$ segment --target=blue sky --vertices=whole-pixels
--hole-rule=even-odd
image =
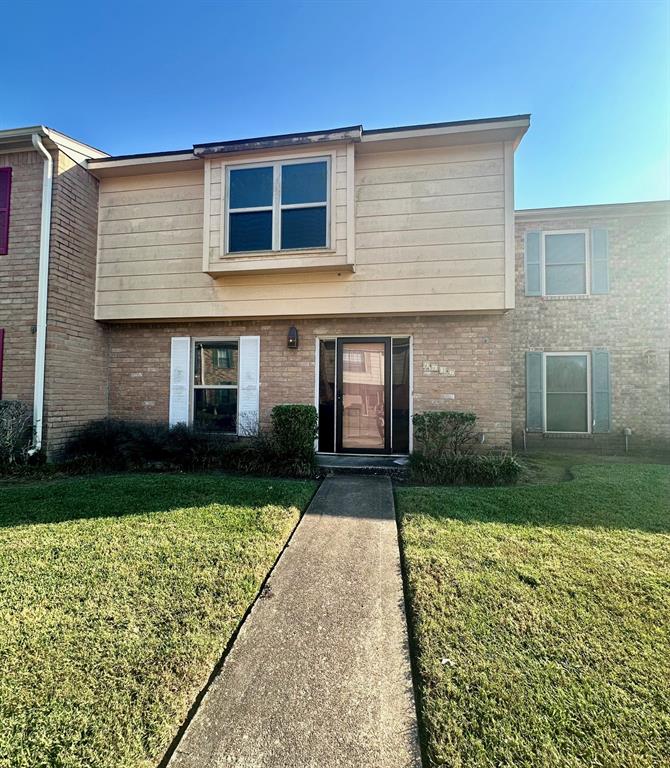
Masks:
[[[185,148],[199,142],[361,124],[368,128],[532,112],[532,124],[517,153],[516,200],[518,208],[670,198],[670,0],[627,2],[347,2],[337,2],[153,3],[41,3],[0,0],[4,59],[12,64],[0,82],[0,128],[43,123],[114,154]]]

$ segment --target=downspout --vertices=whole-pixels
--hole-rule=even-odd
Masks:
[[[43,437],[43,423],[45,376],[48,289],[53,174],[53,158],[44,146],[39,134],[35,133],[31,136],[33,145],[44,158],[39,259],[38,282],[36,340],[33,416],[34,439],[29,454],[33,455],[41,450]]]

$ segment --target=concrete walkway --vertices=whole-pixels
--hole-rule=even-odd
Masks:
[[[419,768],[420,762],[392,491],[389,478],[338,476],[324,481],[268,582],[267,588],[248,616],[218,677],[214,680],[171,759],[169,768],[332,768]]]

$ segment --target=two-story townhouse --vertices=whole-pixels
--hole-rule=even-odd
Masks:
[[[191,424],[232,434],[252,433],[278,402],[314,403],[320,412],[319,451],[405,454],[412,446],[411,414],[425,409],[475,410],[486,444],[623,448],[626,429],[633,447],[667,447],[670,442],[669,317],[670,206],[667,202],[525,211],[513,212],[513,155],[528,126],[528,116],[514,117],[368,131],[358,127],[193,146],[183,151],[112,157],[44,127],[0,132],[0,397],[33,401],[37,448],[43,443],[54,456],[72,429],[102,416]]]
[[[319,451],[401,454],[411,449],[411,412],[447,408],[476,411],[487,445],[509,446],[511,431],[511,325],[508,310],[514,306],[513,155],[529,123],[528,115],[378,130],[351,128],[200,145],[181,152],[91,159],[87,169],[100,180],[96,320],[106,325],[109,343],[109,414],[115,417],[188,423],[243,435],[266,423],[272,406],[285,402],[315,403],[319,411]]]
[[[513,313],[513,443],[548,449],[574,447],[613,451],[625,450],[627,437],[630,448],[667,449],[670,441],[670,201],[573,207],[518,211],[516,215],[516,307]]]
[[[0,131],[0,398],[23,400],[32,406],[35,448],[48,444],[56,449],[78,424],[107,415],[107,364],[105,330],[93,317],[96,264],[98,182],[86,168],[86,160],[107,156],[100,151],[44,126]]]

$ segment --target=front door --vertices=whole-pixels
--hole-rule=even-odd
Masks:
[[[347,453],[391,453],[390,411],[391,407],[391,338],[366,338],[341,338],[337,340],[337,451]]]

